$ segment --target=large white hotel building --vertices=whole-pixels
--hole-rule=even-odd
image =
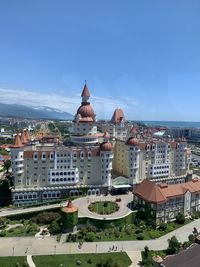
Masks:
[[[11,149],[12,172],[14,177],[14,186],[12,190],[13,203],[16,205],[23,205],[34,204],[51,200],[63,198],[69,195],[80,195],[84,194],[93,195],[98,195],[112,189],[115,183],[117,175],[122,176],[128,186],[133,186],[139,183],[146,178],[159,182],[183,182],[187,180],[188,162],[187,145],[185,139],[180,139],[175,141],[168,138],[164,139],[147,139],[140,137],[130,123],[126,122],[122,109],[115,109],[111,122],[102,127],[103,133],[97,131],[96,115],[89,101],[90,95],[87,85],[85,85],[82,94],[82,102],[74,117],[73,126],[73,130],[70,143],[65,147],[56,136],[45,136],[38,138],[30,137],[27,131],[16,135],[14,144]]]

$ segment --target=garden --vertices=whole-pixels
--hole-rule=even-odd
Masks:
[[[60,214],[57,212],[42,212],[44,213],[32,214],[24,214],[24,219],[22,219],[22,215],[18,215],[11,217],[8,218],[4,217],[0,217],[0,237],[11,237],[30,236],[35,236],[35,234],[39,232],[41,227],[44,228],[44,227],[48,228],[51,234],[53,235],[61,232],[60,218],[61,218]]]
[[[144,220],[141,219],[141,215],[138,213],[133,213],[121,219],[111,221],[107,220],[84,219],[79,219],[79,223],[80,223],[86,226],[81,227],[78,233],[74,234],[68,234],[66,238],[66,242],[77,242],[110,241],[135,240],[146,240],[158,238],[192,221],[189,219],[185,219],[182,214],[178,214],[175,221],[166,223],[162,223],[157,227],[155,224],[155,220],[151,219],[151,218]]]
[[[119,206],[116,202],[108,201],[96,201],[98,202],[94,202],[90,204],[88,208],[89,210],[90,211],[98,214],[105,215],[111,214],[119,210]]]

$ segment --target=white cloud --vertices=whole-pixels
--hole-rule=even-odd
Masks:
[[[53,93],[50,94],[37,92],[28,90],[2,89],[0,87],[0,103],[13,104],[20,104],[28,106],[36,107],[41,106],[46,106],[57,109],[74,114],[81,102],[80,94],[74,94],[73,96],[69,96]],[[96,114],[98,118],[110,118],[115,108],[121,107],[120,108],[124,109],[125,114],[130,111],[133,107],[138,105],[137,101],[133,99],[128,98],[128,97],[120,99],[116,99],[112,97],[101,97],[94,95],[96,96],[91,96],[91,103],[94,108]]]

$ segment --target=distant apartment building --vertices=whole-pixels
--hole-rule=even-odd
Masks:
[[[194,213],[200,210],[200,179],[194,179],[191,181],[185,183],[173,184],[163,184],[157,185],[146,178],[144,181],[137,185],[133,192],[133,200],[134,206],[144,210],[145,212],[145,207],[151,208],[151,214],[155,219],[157,224],[164,222],[170,221],[175,219],[178,213],[181,213],[185,215],[185,217],[190,216]]]

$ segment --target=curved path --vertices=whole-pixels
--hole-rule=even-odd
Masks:
[[[168,244],[168,239],[175,235],[179,241],[183,242],[188,240],[188,235],[192,233],[194,227],[196,227],[199,232],[200,230],[200,218],[180,228],[157,239],[152,240],[134,241],[120,241],[98,242],[84,242],[81,250],[78,247],[78,243],[68,243],[62,242],[58,243],[56,240],[56,237],[50,237],[40,238],[30,237],[0,238],[0,256],[9,256],[13,255],[20,256],[26,255],[27,253],[33,255],[42,255],[76,253],[99,253],[108,252],[109,248],[113,246],[117,247],[117,251],[142,251],[146,245],[151,249],[156,250],[162,250],[167,248]]]
[[[32,255],[27,255],[27,262],[29,266],[30,267],[36,267],[36,266],[33,261],[32,259]]]
[[[78,216],[81,217],[87,217],[91,218],[104,220],[107,219],[111,220],[116,219],[118,219],[126,216],[132,212],[133,211],[129,208],[133,199],[133,197],[132,193],[116,196],[109,195],[107,196],[97,196],[91,197],[93,196],[88,197],[80,198],[74,200],[72,203],[78,207]],[[116,198],[121,198],[121,201],[116,203],[119,205],[119,210],[111,214],[107,215],[102,215],[92,212],[88,211],[88,207],[92,202],[101,201],[111,201],[115,202]]]

